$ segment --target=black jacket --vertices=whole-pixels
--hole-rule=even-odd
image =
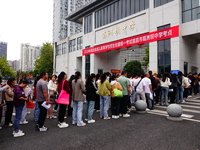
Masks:
[[[96,97],[96,93],[97,89],[95,88],[93,83],[91,82],[87,82],[86,85],[86,100],[89,101],[95,101]]]

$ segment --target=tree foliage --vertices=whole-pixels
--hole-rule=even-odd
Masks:
[[[51,43],[45,42],[47,43],[43,43],[43,45],[41,49],[41,53],[39,58],[37,59],[36,59],[35,63],[35,67],[34,72],[35,74],[39,74],[41,71],[45,71],[49,73],[51,75],[53,72],[53,45],[52,47]]]
[[[144,62],[142,62],[142,66],[143,66],[147,67],[149,64],[149,47],[146,47],[145,50],[146,56],[143,57]]]
[[[5,57],[0,57],[0,72],[1,74],[0,75],[4,77],[15,77],[15,75],[14,71],[8,63],[8,62]]]
[[[134,60],[132,61],[126,63],[128,64],[125,65],[123,70],[128,72],[128,74],[134,74],[143,73],[144,72],[141,66],[141,63],[138,61]]]

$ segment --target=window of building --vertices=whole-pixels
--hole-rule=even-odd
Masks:
[[[86,34],[92,32],[93,25],[92,24],[92,14],[90,15],[85,17],[84,20],[84,33]]]
[[[62,54],[63,54],[67,53],[66,42],[62,44]]]
[[[164,39],[166,40],[161,40],[157,42],[157,46],[158,62],[158,73],[162,73],[161,74],[165,72],[166,72],[170,73],[171,69],[171,40],[169,39]],[[158,31],[159,30],[165,29],[170,27],[170,25],[166,25],[164,26],[158,27]]]
[[[118,0],[118,1],[97,11],[95,13],[95,28],[97,28],[113,22],[121,19],[131,15],[149,8],[149,0]],[[122,11],[119,11],[120,10]],[[105,17],[106,16],[108,17]]]
[[[192,21],[198,19],[200,19],[200,0],[182,0],[182,21],[183,23],[186,22]]]
[[[56,55],[61,55],[62,53],[62,44],[58,45],[57,46],[56,51]]]
[[[72,52],[76,50],[76,39],[72,39],[74,40],[70,40],[69,43],[69,52]]]
[[[170,2],[174,0],[154,0],[154,7],[158,7],[165,4]]]
[[[83,37],[78,37],[77,40],[77,50],[81,50],[83,46]]]

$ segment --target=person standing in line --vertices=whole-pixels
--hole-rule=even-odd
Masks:
[[[123,90],[123,97],[120,104],[120,112],[122,115],[122,117],[130,117],[129,113],[128,115],[127,112],[127,108],[129,101],[130,103],[130,99],[129,95],[131,95],[130,84],[130,82],[128,78],[127,77],[127,73],[126,71],[122,71],[122,74],[121,75],[117,80],[121,85],[123,89],[122,92]]]
[[[143,81],[142,75],[140,72],[137,76],[137,80],[136,78],[134,82],[134,86],[136,93],[136,100],[144,100],[146,103],[145,90],[145,83]]]
[[[151,80],[152,92],[152,100],[151,98],[152,109],[154,109],[154,98],[157,82],[156,84],[156,80],[152,74],[152,71],[149,71],[149,79]]]
[[[33,100],[37,101],[37,92],[36,87],[38,80],[39,82],[40,76],[37,76],[34,82],[34,86],[32,87],[34,88],[33,91]],[[34,111],[34,120],[37,121],[38,121],[39,117],[40,110],[39,107],[38,103],[36,101]]]
[[[168,77],[168,73],[164,73],[161,81],[161,105],[165,105],[164,104],[168,106],[168,97],[169,87],[171,84],[170,79]]]
[[[87,99],[86,106],[86,119],[84,119],[88,122],[86,123],[95,123],[95,119],[94,121],[92,117],[93,114],[95,102],[97,88],[95,82],[96,77],[95,74],[91,74],[87,79],[86,84],[86,101]]]
[[[48,92],[50,97],[51,105],[50,103],[51,107],[47,110],[47,118],[53,119],[57,118],[57,117],[53,115],[53,105],[55,102],[57,94],[57,86],[56,82],[57,76],[55,75],[54,74],[51,78],[51,79],[48,84]]]
[[[136,99],[136,93],[134,85],[134,83],[137,78],[137,76],[133,74],[132,77],[132,79],[130,79],[131,87],[131,91],[132,93],[130,98],[131,100],[131,104],[134,105],[135,105]],[[133,107],[133,106],[132,105],[132,107]]]
[[[26,104],[25,104],[23,109],[21,118],[20,123],[21,124],[28,124],[28,120],[27,122],[26,117],[28,111],[27,110],[29,109],[26,108]],[[27,85],[24,89],[25,95],[27,98],[30,97],[30,96],[32,92],[31,88]]]
[[[178,81],[177,94],[177,99],[176,97],[177,103],[184,103],[185,102],[183,98],[184,89],[185,77],[184,79],[183,74],[180,70],[178,73],[177,83]]]
[[[116,79],[116,76],[113,75],[111,78],[111,83],[110,83],[112,91],[111,89],[111,107],[112,117],[113,119],[117,119],[119,118],[120,102],[121,98],[115,97],[114,96],[114,91],[112,90],[117,89],[121,91],[122,91],[122,87],[119,82],[116,81],[117,77]]]
[[[72,116],[73,108],[73,104],[72,95],[70,95],[70,102],[68,108],[68,115],[67,113],[68,116]],[[71,75],[70,79],[68,81],[70,88],[72,94],[72,81],[74,80],[75,76],[76,75]]]
[[[40,79],[37,83],[36,87],[37,97],[37,102],[39,106],[40,111],[39,118],[37,122],[37,125],[36,126],[40,132],[41,132],[45,131],[44,132],[48,130],[45,126],[44,128],[45,119],[47,114],[47,109],[42,106],[42,103],[45,102],[47,103],[45,104],[49,104],[50,103],[49,101],[48,92],[48,88],[47,86],[48,82],[46,81],[48,78],[48,73],[44,71],[40,73]]]
[[[7,82],[7,83],[10,87],[6,90],[5,94],[6,106],[5,122],[5,126],[7,126],[11,127],[13,125],[12,120],[13,107],[14,107],[13,103],[14,97],[14,93],[13,89],[14,91],[14,86],[16,81],[15,78],[9,78]]]
[[[154,91],[155,95],[155,101],[156,105],[159,105],[160,93],[160,79],[159,79],[157,74],[155,72],[153,76],[154,77],[156,82],[156,86]]]
[[[24,79],[22,79],[19,85],[14,86],[14,104],[16,113],[14,121],[14,127],[13,136],[16,137],[24,136],[25,134],[24,132],[19,129],[21,117],[22,117],[22,113],[25,103],[25,101],[28,101],[28,99],[25,95],[24,89],[28,84],[29,83],[28,80]]]
[[[66,91],[66,93],[70,94],[71,92],[69,84],[67,80],[66,81],[67,77],[67,74],[65,72],[61,72],[58,76],[58,93],[59,95],[62,89]],[[64,123],[64,120],[66,112],[67,105],[63,104],[59,104],[58,120],[59,121],[58,126],[60,128],[65,128],[69,126],[65,121]]]
[[[100,98],[99,94],[96,94],[95,103],[95,107],[94,107],[96,111],[96,112],[100,112]],[[100,82],[100,74],[96,74],[96,77],[95,84],[98,90],[98,85]]]
[[[170,95],[170,103],[175,103],[176,96],[177,92],[177,78],[176,74],[172,74],[170,79],[171,83],[171,89],[172,87],[171,91],[172,90],[169,95]]]
[[[5,84],[3,85],[1,84],[2,82],[2,78],[0,77],[0,129],[2,129],[1,123],[2,115],[2,113],[4,104],[3,100],[4,102],[4,99],[2,99],[2,93],[6,91],[9,87],[10,86]]]
[[[72,82],[72,91],[73,107],[72,124],[77,124],[77,126],[82,127],[80,126],[84,126],[87,124],[83,122],[82,118],[83,104],[84,99],[85,101],[83,94],[84,91],[85,93],[85,87],[83,82],[81,78],[81,74],[78,70],[75,74],[75,78]]]
[[[98,86],[98,93],[100,96],[100,118],[102,118],[106,120],[109,119],[111,119],[108,114],[109,104],[109,100],[111,88],[110,84],[108,80],[106,80],[106,75],[105,73],[101,76],[101,80]]]
[[[150,75],[148,74],[147,73],[143,79],[143,81],[145,85],[145,96],[147,103],[147,109],[148,107],[147,111],[148,109],[152,110],[153,109],[152,106],[152,100],[153,96],[152,89],[152,84],[150,78],[149,79]]]

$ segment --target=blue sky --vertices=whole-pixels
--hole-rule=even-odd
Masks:
[[[0,0],[0,41],[7,42],[8,46],[8,60],[16,60],[20,59],[20,44],[23,43],[29,43],[34,46],[38,45],[42,45],[42,43],[47,42],[52,42],[53,20],[53,0]]]

